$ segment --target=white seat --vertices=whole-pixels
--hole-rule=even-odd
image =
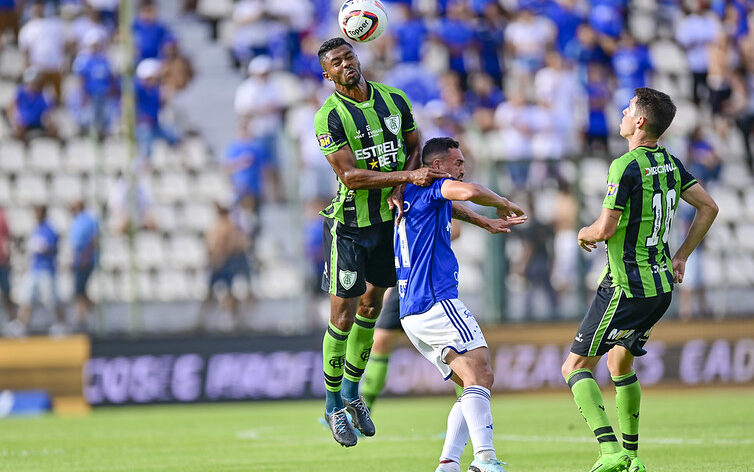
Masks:
[[[699,109],[692,101],[681,98],[674,99],[677,109],[675,118],[668,129],[668,132],[674,135],[682,136],[689,135],[697,125],[699,118]]]
[[[726,285],[726,277],[722,267],[722,262],[719,256],[715,254],[710,254],[706,252],[702,252],[702,264],[704,275],[703,277],[704,283],[707,287],[720,287]]]
[[[21,205],[40,205],[48,202],[48,189],[45,180],[42,176],[35,174],[20,174],[16,180],[16,187],[15,191],[16,199]]]
[[[176,211],[172,205],[154,205],[151,210],[154,219],[158,222],[160,230],[171,233],[177,228],[177,219]]]
[[[95,143],[89,139],[75,138],[68,141],[65,152],[64,164],[67,170],[74,172],[94,172],[97,165],[97,152]]]
[[[61,167],[61,151],[59,141],[49,138],[36,138],[30,142],[28,157],[30,167],[39,171],[49,173],[58,172]]]
[[[188,168],[196,170],[201,170],[205,168],[211,159],[209,151],[205,143],[200,138],[189,138],[182,145],[182,152],[184,163]]]
[[[109,271],[116,269],[124,269],[128,267],[129,263],[129,251],[127,239],[122,236],[108,236],[101,239],[100,264],[103,269]]]
[[[0,168],[7,173],[15,173],[20,171],[26,166],[26,149],[24,143],[17,140],[11,139],[0,142],[0,164]]]
[[[718,219],[720,221],[728,221],[735,222],[740,218],[743,208],[738,192],[718,185],[709,189],[710,194],[717,204],[719,208]]]
[[[25,60],[23,55],[17,48],[6,45],[0,52],[0,71],[3,77],[14,79],[19,79],[24,71],[25,65]]]
[[[176,270],[162,270],[157,274],[156,291],[157,298],[162,301],[184,300],[190,298],[189,293],[189,282],[184,272]]]
[[[735,243],[733,234],[728,225],[717,223],[718,224],[713,224],[703,242],[706,248],[710,253],[717,254],[728,251]]]
[[[656,23],[656,15],[646,12],[640,13],[636,12],[629,17],[628,25],[631,33],[638,41],[647,44],[656,38],[657,34]]]
[[[117,173],[119,170],[125,172],[130,160],[129,155],[129,147],[127,142],[123,139],[112,137],[114,138],[108,138],[103,144],[104,168],[106,172],[113,174]]]
[[[48,219],[54,230],[61,235],[69,228],[72,217],[69,210],[65,207],[61,206],[52,206],[48,208]],[[60,240],[60,244],[67,244],[67,241]]]
[[[226,205],[232,201],[232,190],[228,176],[220,171],[207,171],[199,174],[194,187],[197,191],[196,196],[210,202],[218,202]]]
[[[180,222],[181,220],[180,226],[184,228],[200,232],[204,232],[208,230],[216,219],[216,212],[214,208],[211,204],[193,203],[184,206]]]
[[[7,206],[11,203],[12,197],[11,187],[9,179],[2,175],[0,175],[0,205]]]
[[[167,143],[161,140],[153,142],[152,153],[150,158],[151,166],[156,170],[162,171],[164,170],[177,168],[177,157]]]
[[[750,257],[739,255],[727,257],[725,267],[727,285],[738,287],[745,287],[749,286],[751,275],[750,275],[754,268]]]
[[[11,207],[6,208],[6,219],[8,223],[11,234],[15,237],[26,237],[31,234],[36,225],[36,222],[31,208]]]
[[[137,262],[141,268],[158,268],[162,266],[165,260],[165,252],[162,237],[158,234],[150,232],[142,232],[136,236],[135,245]]]
[[[178,172],[167,172],[162,175],[154,189],[159,202],[166,203],[174,203],[189,200],[190,190],[189,181],[186,174]]]
[[[580,186],[584,193],[591,195],[600,194],[604,194],[606,187],[605,183],[609,165],[603,159],[588,157],[582,159],[580,165]]]
[[[673,41],[669,40],[663,40],[652,43],[649,47],[650,56],[654,67],[657,71],[670,73],[680,75],[684,75],[688,70],[688,64],[684,53],[681,47]]]
[[[743,203],[744,209],[743,207],[744,214],[746,218],[749,222],[754,222],[754,192],[744,192]]]
[[[17,87],[14,82],[6,81],[0,81],[0,107],[5,108],[13,102],[15,98],[16,89]]]
[[[727,162],[722,166],[721,173],[721,180],[726,187],[744,190],[744,195],[753,193],[747,190],[749,190],[752,184],[752,179],[746,166],[742,163],[733,163]]]
[[[754,253],[754,224],[750,223],[738,223],[735,228],[735,238],[740,252]]]
[[[184,235],[173,236],[170,242],[170,248],[169,252],[172,266],[178,268],[184,268],[199,269],[204,267],[206,262],[206,251],[201,238]]]
[[[82,184],[82,180],[78,176],[65,173],[54,174],[52,180],[52,186],[51,197],[58,201],[66,203],[70,203],[84,198],[84,188]]]

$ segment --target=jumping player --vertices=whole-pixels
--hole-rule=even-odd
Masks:
[[[491,220],[499,232],[510,232],[510,227],[525,222],[526,218],[519,207],[482,186],[463,182],[464,158],[457,141],[446,137],[430,139],[423,148],[422,159],[424,166],[448,172],[452,178],[439,179],[427,187],[408,185],[404,195],[404,215],[396,227],[394,248],[402,326],[414,346],[439,369],[446,380],[451,379],[463,388],[463,393],[450,411],[446,438],[437,472],[460,472],[460,455],[470,437],[475,457],[468,470],[472,472],[504,472],[503,463],[497,459],[492,440],[492,417],[490,407],[490,390],[493,378],[486,341],[475,319],[458,298],[458,264],[450,245],[452,201],[471,201],[477,204],[496,208],[499,219]]]
[[[325,219],[323,231],[326,259],[321,288],[331,294],[330,322],[323,341],[323,362],[326,391],[325,417],[335,440],[344,446],[354,446],[357,441],[354,425],[366,436],[374,435],[375,429],[367,407],[359,396],[358,385],[370,355],[375,321],[380,312],[385,289],[395,285],[392,248],[393,226],[393,206],[399,201],[398,210],[402,209],[402,184],[429,185],[437,178],[450,176],[445,172],[431,168],[419,169],[420,138],[408,99],[403,91],[375,82],[368,82],[362,75],[359,61],[351,45],[339,37],[321,44],[318,55],[324,78],[334,83],[335,91],[315,115],[315,128],[319,145],[338,177],[338,191],[333,201],[322,213]],[[347,419],[346,410],[352,415],[353,425]]]
[[[601,241],[606,241],[608,261],[594,300],[579,328],[569,355],[562,367],[562,373],[573,393],[576,404],[599,443],[601,453],[591,472],[624,471],[645,472],[646,468],[637,456],[641,388],[633,367],[634,356],[643,356],[646,352],[643,348],[654,326],[664,314],[671,301],[673,283],[682,283],[687,258],[702,240],[716,217],[718,208],[709,195],[684,168],[681,162],[656,143],[675,117],[676,108],[668,95],[649,88],[638,88],[624,112],[619,132],[628,142],[629,152],[611,162],[607,181],[607,191],[601,215],[592,225],[582,228],[578,234],[579,245],[589,253]],[[602,395],[592,373],[598,361],[608,352],[608,367],[615,385],[618,417],[623,443],[621,448],[606,415]],[[683,244],[671,259],[668,243],[671,223],[681,197],[698,210]]]

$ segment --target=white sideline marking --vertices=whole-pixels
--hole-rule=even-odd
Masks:
[[[236,433],[236,437],[240,439],[254,440],[259,439],[259,435],[256,431],[250,430],[247,430],[243,431],[239,431]]]

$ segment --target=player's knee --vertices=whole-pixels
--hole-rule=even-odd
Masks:
[[[358,309],[358,314],[369,319],[373,319],[377,318],[380,312],[381,308],[381,304],[374,302],[376,303],[361,304]]]
[[[354,322],[354,314],[347,312],[339,312],[331,314],[330,322],[338,329],[344,331],[350,331],[351,328]]]

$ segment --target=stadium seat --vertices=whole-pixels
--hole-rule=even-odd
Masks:
[[[158,272],[156,283],[156,297],[163,301],[169,301],[186,299],[190,296],[189,291],[189,282],[184,272],[177,270],[163,270]]]
[[[6,216],[11,234],[15,237],[26,237],[30,235],[36,225],[35,219],[31,208],[27,208],[12,206],[5,209]]]
[[[686,74],[688,70],[688,66],[683,49],[676,43],[670,40],[662,40],[654,43],[649,46],[649,50],[652,63],[657,71],[673,74]]]
[[[6,44],[0,51],[0,73],[3,77],[15,80],[19,80],[25,68],[25,60],[23,55],[18,48]]]
[[[16,89],[17,87],[15,83],[10,81],[0,80],[0,108],[5,109],[14,101]]]
[[[459,260],[463,260],[475,263],[482,263],[487,256],[487,247],[486,232],[479,228],[474,227],[470,225],[463,225],[459,238],[452,243],[453,249]]]
[[[743,209],[745,217],[749,222],[754,222],[754,192],[748,191],[750,192],[744,192],[743,203],[744,209]]]
[[[725,162],[721,171],[721,180],[727,188],[744,190],[744,195],[751,194],[750,188],[751,190],[752,180],[747,168],[743,163]]]
[[[204,244],[201,238],[185,235],[175,235],[170,239],[169,250],[171,266],[177,268],[184,268],[199,269],[204,268],[206,261],[206,252]]]
[[[216,219],[216,213],[214,207],[210,204],[196,203],[192,203],[184,206],[182,214],[180,216],[180,227],[203,233],[208,230]]]
[[[48,209],[48,217],[52,226],[61,236],[65,235],[70,225],[72,218],[72,216],[68,208],[64,206],[50,206]],[[61,239],[60,245],[67,244],[67,240]],[[54,202],[54,199],[50,200]]]
[[[0,160],[0,169],[2,169],[3,173],[15,173],[21,171],[26,166],[26,148],[23,142],[13,139],[0,141],[0,154],[2,157]]]
[[[31,168],[44,173],[53,173],[58,171],[61,167],[61,151],[59,141],[49,138],[36,138],[29,143],[28,162]]]
[[[737,252],[752,254],[754,254],[754,223],[740,223],[735,226],[734,232],[736,241]]]
[[[174,169],[178,167],[177,162],[177,157],[173,151],[165,141],[157,141],[153,143],[152,152],[150,159],[150,164],[152,168],[158,171],[164,171],[170,169]]]
[[[716,288],[726,286],[726,275],[723,269],[723,264],[719,256],[715,254],[711,254],[706,251],[702,253],[702,266],[704,283],[707,287]]]
[[[196,189],[195,196],[209,202],[218,202],[226,205],[232,201],[232,193],[228,176],[220,171],[214,171],[207,171],[200,173],[197,177],[195,184],[192,188]]]
[[[44,178],[40,175],[36,174],[22,174],[17,176],[15,192],[16,200],[22,205],[39,205],[48,203],[48,188]]]
[[[202,170],[209,164],[210,160],[209,150],[208,150],[206,145],[200,138],[187,138],[182,145],[182,150],[183,162],[189,169],[196,170]]]
[[[156,200],[162,203],[172,203],[190,200],[189,196],[191,193],[189,181],[186,174],[181,172],[170,171],[163,173],[156,183],[153,188],[155,194]]]
[[[159,228],[163,231],[171,233],[177,228],[177,219],[176,211],[172,205],[154,205],[151,210],[155,221],[159,222]]]
[[[122,236],[105,236],[100,240],[101,248],[100,266],[105,270],[110,271],[117,269],[126,269],[129,264],[129,250],[127,238]]]
[[[733,233],[729,226],[723,222],[716,222],[710,229],[704,241],[704,245],[705,249],[712,253],[720,254],[730,250],[735,244]]]
[[[52,181],[52,186],[51,195],[57,202],[69,203],[84,198],[84,188],[82,184],[82,179],[75,175],[64,173],[53,174]]]
[[[656,16],[648,11],[644,11],[640,12],[633,12],[629,17],[628,28],[632,35],[640,42],[646,44],[650,43],[657,35],[656,24]],[[646,3],[648,2],[645,0],[640,3]],[[649,0],[648,4],[653,2]],[[639,3],[635,0],[635,3]]]
[[[607,175],[609,166],[607,162],[603,159],[591,157],[587,157],[582,159],[580,163],[579,175],[580,179],[580,186],[583,192],[589,195],[593,195],[604,194],[605,190],[605,182]]]
[[[114,174],[120,171],[125,172],[130,161],[129,154],[129,148],[128,144],[125,140],[118,138],[112,137],[105,140],[102,151],[104,158],[104,168],[107,173]]]
[[[9,180],[5,175],[0,175],[0,206],[6,207],[10,204],[12,199],[11,190],[11,185]]]
[[[740,198],[737,191],[717,185],[709,187],[708,191],[719,207],[718,222],[736,222],[740,219],[743,209]]]
[[[690,134],[697,125],[700,117],[698,108],[692,101],[681,98],[676,98],[674,99],[677,109],[675,117],[668,130],[669,133],[684,136]],[[673,93],[669,91],[668,93]]]
[[[66,146],[64,163],[67,170],[71,172],[90,173],[95,171],[97,167],[97,151],[96,144],[91,139],[83,138],[75,138],[68,141]]]
[[[135,241],[136,259],[138,264],[141,269],[150,268],[161,268],[165,261],[165,251],[163,241],[161,235],[151,232],[143,232],[136,235]]]

